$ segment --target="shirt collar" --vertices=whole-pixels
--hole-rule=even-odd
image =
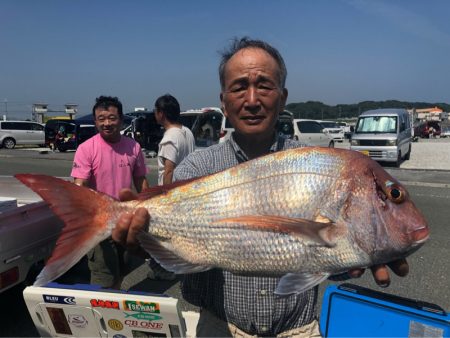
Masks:
[[[236,157],[239,163],[241,163],[249,160],[248,157],[240,147],[234,139],[234,132],[230,135],[229,141],[231,146],[236,155]],[[272,144],[269,150],[269,154],[280,150],[283,149],[285,139],[281,137],[275,133]]]

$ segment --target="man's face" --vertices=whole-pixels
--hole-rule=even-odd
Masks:
[[[122,120],[116,107],[110,107],[106,110],[103,108],[99,108],[95,110],[95,123],[96,127],[100,134],[106,141],[111,142],[117,142],[120,138],[120,132],[122,124]]]
[[[160,111],[155,107],[154,110],[155,118],[156,122],[160,125],[162,125],[162,112]]]
[[[236,53],[226,64],[224,74],[224,86],[220,96],[224,113],[235,128],[236,133],[245,136],[268,136],[273,134],[279,113],[284,109],[287,97],[287,89],[281,88],[280,81],[280,71],[276,62],[268,53],[261,49],[255,48],[246,48]]]

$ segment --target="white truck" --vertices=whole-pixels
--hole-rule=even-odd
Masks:
[[[12,176],[0,176],[0,293],[22,282],[33,282],[35,277],[43,266],[45,261],[50,255],[63,224],[50,210],[46,203],[37,195]]]

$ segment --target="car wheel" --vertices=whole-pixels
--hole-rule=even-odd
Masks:
[[[7,138],[3,140],[3,147],[8,149],[12,149],[14,148],[16,143],[14,139],[12,138]]]
[[[334,141],[330,141],[329,145],[327,146],[330,148],[334,148]]]
[[[411,146],[412,145],[410,145],[407,153],[404,158],[406,160],[410,160]]]
[[[398,154],[397,159],[395,163],[395,167],[399,168],[402,160],[401,153],[401,151],[399,151]]]

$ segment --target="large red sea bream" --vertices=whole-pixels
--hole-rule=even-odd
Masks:
[[[359,267],[366,267],[404,257],[418,249],[429,236],[427,222],[413,203],[404,187],[392,177],[377,163],[367,156],[349,150],[310,147],[294,149],[267,155],[215,174],[182,184],[150,198],[126,202],[119,202],[105,195],[50,176],[25,174],[15,176],[41,196],[65,224],[54,251],[34,285],[44,285],[64,273],[100,241],[110,236],[120,214],[124,212],[133,213],[136,208],[145,207],[151,215],[149,230],[138,235],[142,246],[166,269],[179,274],[187,274],[219,268],[238,274],[272,276],[282,277],[276,291],[279,295],[305,291],[332,275]]]

